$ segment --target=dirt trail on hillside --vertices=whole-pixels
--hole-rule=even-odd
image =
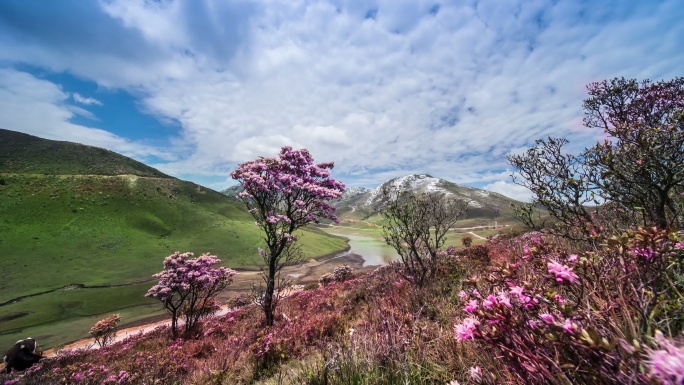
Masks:
[[[353,268],[355,272],[361,273],[371,271],[378,266],[363,267],[363,259],[360,255],[344,252],[319,260],[311,259],[298,265],[283,268],[283,274],[289,277],[293,286],[300,286],[317,281],[325,273],[332,272],[335,268],[346,264]],[[235,277],[233,283],[217,297],[224,301],[241,294],[250,292],[252,285],[259,282],[261,278],[258,271],[239,271]],[[170,319],[166,317],[160,321],[159,316],[146,320],[138,321],[139,325],[126,327],[118,331],[115,342],[121,341],[132,336],[149,333],[159,327],[170,325]],[[67,344],[59,349],[69,350],[82,349],[99,349],[93,338],[87,338]],[[56,349],[52,348],[42,352],[47,357],[54,357],[57,353]],[[224,315],[232,309],[224,306],[214,316]]]

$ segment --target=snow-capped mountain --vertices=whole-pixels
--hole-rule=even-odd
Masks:
[[[465,218],[474,218],[493,219],[510,212],[510,204],[518,202],[497,193],[457,184],[425,174],[415,174],[392,179],[373,189],[353,188],[348,190],[336,204],[338,217],[345,219],[364,219],[370,216],[380,207],[383,196],[383,190],[388,188],[416,193],[441,193],[454,198],[468,202],[468,212]]]

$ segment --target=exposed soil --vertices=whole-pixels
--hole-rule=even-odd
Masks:
[[[347,265],[353,268],[355,273],[365,273],[373,270],[378,266],[371,266],[363,267],[364,260],[361,255],[345,252],[334,255],[312,259],[297,265],[285,267],[282,274],[289,277],[293,285],[304,285],[317,282],[322,275],[331,272],[337,267]],[[139,333],[147,333],[161,326],[170,325],[170,318],[166,315],[151,317],[122,325],[122,329],[117,333],[116,342]],[[257,284],[261,281],[260,271],[239,271],[230,286],[218,296],[221,302],[244,293],[250,292],[253,284]],[[66,345],[60,349],[97,349],[93,338],[80,340]],[[42,353],[48,357],[56,355],[56,349],[48,349]],[[225,307],[215,315],[224,314],[231,309]]]

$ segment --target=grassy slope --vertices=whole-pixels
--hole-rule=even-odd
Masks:
[[[136,161],[105,150],[70,143],[49,141],[0,129],[0,252],[3,275],[0,280],[0,303],[19,297],[56,289],[73,284],[97,286],[133,284],[114,288],[64,290],[29,298],[0,308],[0,348],[35,330],[34,337],[49,324],[71,320],[91,326],[103,314],[125,308],[135,318],[134,306],[148,315],[151,305],[160,306],[154,301],[143,297],[151,285],[150,276],[161,270],[163,258],[175,251],[211,252],[223,260],[223,264],[232,268],[256,268],[261,260],[255,250],[260,241],[260,233],[242,204],[213,191],[165,175]],[[302,237],[303,248],[309,257],[327,254],[347,246],[342,240],[312,229]],[[65,342],[85,332],[82,324],[76,331],[68,327],[45,344]]]

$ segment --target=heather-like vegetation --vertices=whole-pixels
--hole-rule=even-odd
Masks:
[[[684,316],[682,308],[684,287],[681,268],[684,252],[676,234],[656,229],[639,229],[620,236],[595,235],[596,249],[585,248],[561,238],[534,233],[513,237],[499,236],[485,244],[458,251],[451,248],[440,261],[435,277],[420,290],[401,277],[404,268],[399,262],[382,267],[369,274],[350,278],[346,268],[322,287],[297,292],[282,300],[272,326],[267,326],[260,308],[250,304],[219,317],[207,319],[190,333],[174,339],[167,328],[128,339],[96,351],[69,351],[45,360],[25,373],[0,378],[24,384],[60,383],[81,384],[120,383],[232,383],[293,384],[356,383],[379,384],[406,383],[428,384],[463,383],[658,383],[658,379],[676,379],[682,354],[678,341],[671,339],[682,331]]]

